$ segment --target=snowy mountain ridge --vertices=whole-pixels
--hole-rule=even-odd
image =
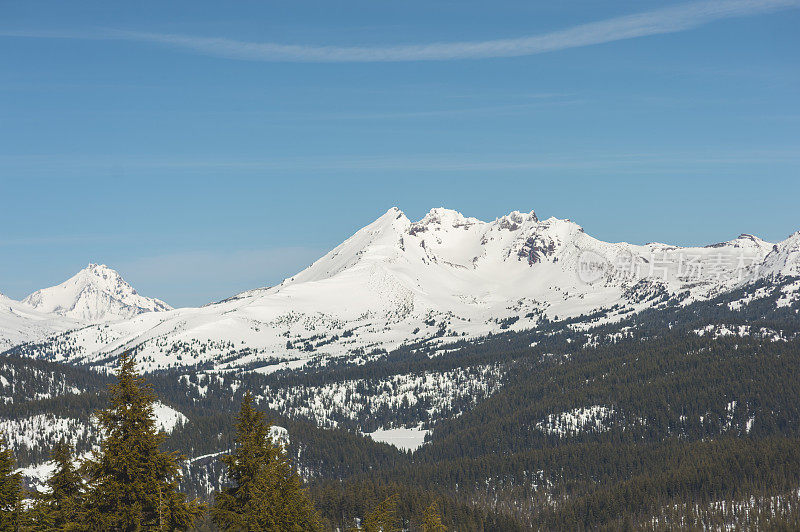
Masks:
[[[104,265],[90,264],[68,280],[58,285],[36,291],[21,301],[39,312],[54,314],[92,323],[126,319],[147,312],[159,312],[171,310],[170,306],[160,300],[142,296],[114,270]]]
[[[9,298],[0,293],[0,352],[15,345],[43,338],[49,335],[64,331],[79,325],[77,321],[66,317],[39,312],[27,305]]]
[[[390,350],[412,341],[444,346],[461,338],[473,338],[508,329],[517,330],[534,328],[544,319],[577,317],[603,311],[605,321],[670,301],[677,305],[707,299],[769,276],[791,276],[799,274],[800,232],[775,245],[749,235],[704,247],[681,247],[658,243],[642,245],[603,242],[588,235],[574,221],[551,218],[540,221],[534,212],[514,212],[487,223],[444,208],[433,209],[418,222],[411,222],[400,209],[393,208],[299,273],[275,286],[247,291],[206,307],[142,313],[126,320],[95,325],[50,337],[46,342],[23,350],[33,356],[81,363],[104,364],[125,349],[134,349],[145,370],[207,363],[219,369],[247,366],[265,373],[343,357],[361,361],[377,350]]]

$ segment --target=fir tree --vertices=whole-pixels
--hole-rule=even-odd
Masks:
[[[177,491],[179,471],[177,454],[160,451],[160,446],[165,436],[157,431],[153,412],[154,394],[135,370],[135,363],[132,356],[125,354],[120,357],[117,383],[110,386],[110,404],[108,409],[99,411],[97,417],[105,435],[100,448],[85,465],[88,483],[85,501],[86,517],[85,522],[92,528],[100,530],[180,530],[188,528],[201,511],[198,501],[187,501],[185,495]]]
[[[31,518],[35,521],[37,530],[80,530],[80,508],[83,486],[83,480],[76,468],[74,467],[72,450],[66,442],[62,441],[54,446],[51,457],[57,468],[47,482],[48,492],[37,495],[38,502],[31,512]]]
[[[397,525],[398,518],[397,513],[398,496],[396,494],[389,497],[379,504],[365,519],[363,525],[364,532],[397,532],[400,530]]]
[[[14,458],[11,450],[5,448],[5,441],[0,437],[0,530],[18,530],[20,526],[21,510],[21,477],[19,473],[14,473]]]
[[[434,501],[425,511],[423,517],[422,532],[445,532],[447,529],[442,523],[436,503]]]
[[[236,445],[233,453],[219,458],[227,467],[227,477],[231,485],[217,494],[211,512],[214,522],[224,530],[271,531],[304,531],[321,529],[319,518],[303,487],[301,479],[290,463],[282,447],[271,440],[270,433],[270,424],[264,421],[264,414],[253,407],[253,396],[248,392],[244,398],[237,419]]]

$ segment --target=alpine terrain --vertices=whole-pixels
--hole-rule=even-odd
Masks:
[[[88,322],[105,322],[129,318],[144,313],[171,310],[170,306],[160,300],[139,295],[116,271],[104,265],[90,264],[74,276],[59,285],[39,290],[26,297],[22,302],[41,312],[55,314]]]
[[[49,450],[63,440],[83,459],[102,446],[103,436],[94,413],[106,404],[113,372],[129,354],[158,395],[151,414],[169,449],[181,452],[179,491],[209,501],[227,485],[221,456],[237,447],[234,413],[251,400],[277,424],[270,431],[308,487],[308,494],[328,529],[352,528],[386,500],[396,501],[399,523],[411,530],[423,529],[419,518],[435,503],[447,528],[460,530],[791,527],[800,523],[800,284],[800,231],[776,243],[747,234],[703,247],[602,242],[571,221],[516,212],[486,222],[438,207],[416,222],[394,207],[299,273],[272,287],[256,288],[198,308],[172,308],[158,300],[141,296],[112,269],[92,264],[61,285],[37,291],[19,302],[0,295],[0,429],[29,488],[42,487],[55,468]]]

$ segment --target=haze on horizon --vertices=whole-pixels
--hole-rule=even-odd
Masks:
[[[66,279],[90,262],[107,263],[141,292],[177,306],[197,305],[277,281],[298,271],[396,204],[414,221],[439,205],[488,221],[514,210],[572,219],[600,240],[704,245],[749,233],[777,242],[800,228],[796,205],[800,194],[799,3],[792,0],[727,0],[690,2],[618,1],[601,4],[578,0],[543,6],[520,2],[439,4],[415,2],[399,4],[295,2],[290,5],[234,5],[146,2],[109,9],[101,2],[85,2],[80,9],[58,2],[28,2],[5,6],[0,38],[5,53],[0,56],[0,195],[4,200],[0,215],[0,292],[16,299]]]

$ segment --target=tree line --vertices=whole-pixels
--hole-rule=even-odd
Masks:
[[[136,371],[133,357],[126,353],[120,357],[117,379],[109,388],[107,407],[95,413],[103,435],[99,447],[82,460],[76,459],[73,449],[63,441],[54,446],[50,455],[54,469],[42,491],[28,491],[23,488],[21,474],[16,472],[12,450],[0,449],[0,530],[29,531],[82,530],[158,531],[218,529],[228,531],[312,531],[324,529],[324,522],[314,505],[301,478],[280,443],[273,441],[265,414],[255,408],[253,396],[245,393],[236,421],[236,432],[233,450],[219,458],[225,469],[226,482],[209,504],[188,497],[179,490],[180,463],[185,457],[161,449],[166,435],[158,430],[152,410],[156,397],[151,388]],[[354,523],[352,530],[371,532],[398,531],[397,496],[392,494]],[[446,531],[436,506],[433,502],[420,518],[420,529],[427,532]]]

